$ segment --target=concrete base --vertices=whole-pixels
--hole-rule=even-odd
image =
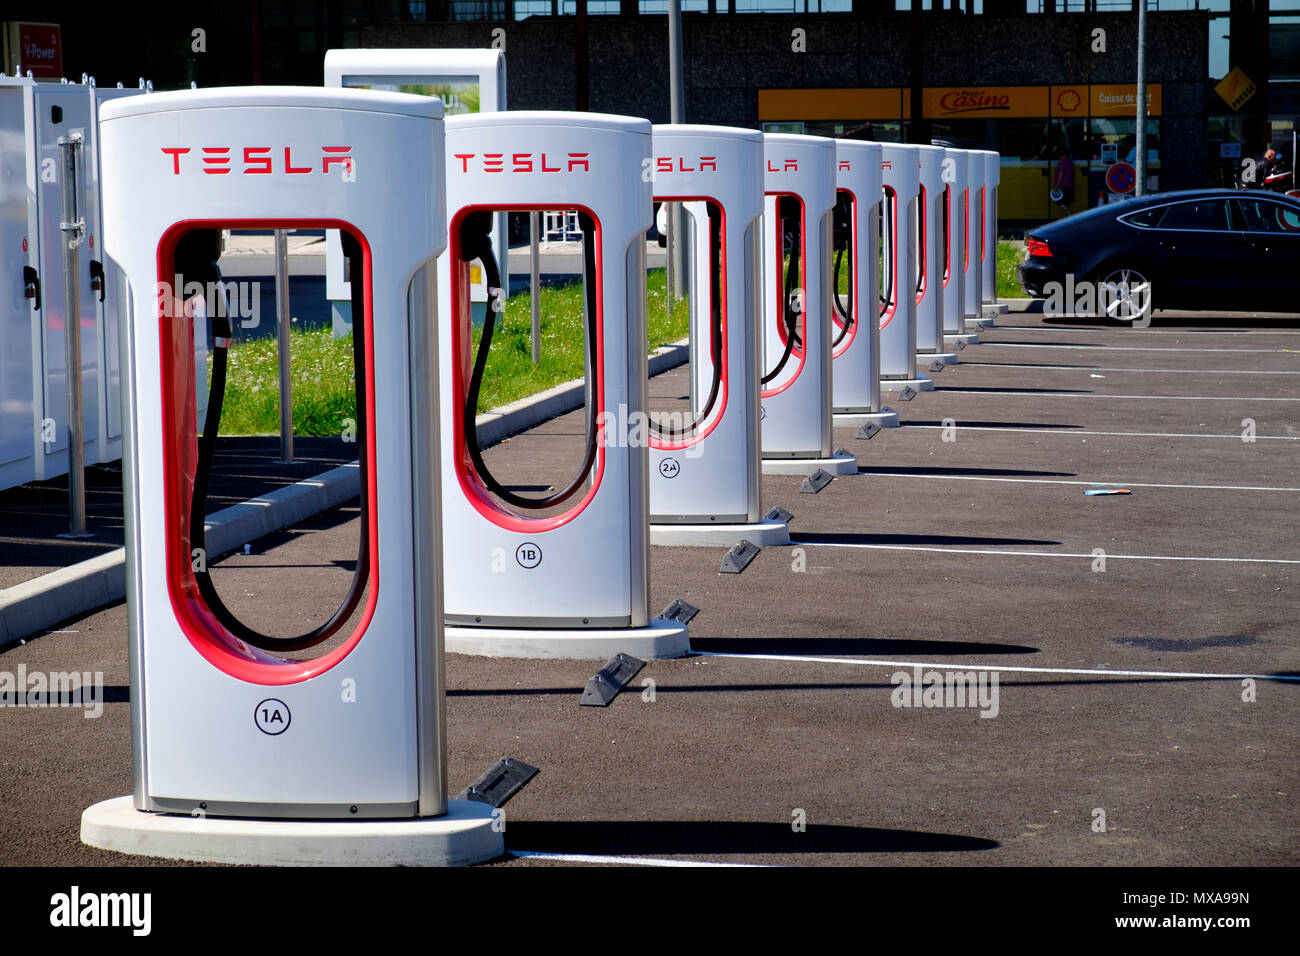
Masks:
[[[967,316],[965,320],[967,326],[971,326],[981,328],[990,328],[994,327],[994,317],[978,318]]]
[[[895,379],[881,379],[880,386],[882,391],[897,392],[908,386],[919,392],[934,390],[934,382],[928,376],[918,373],[917,378],[905,380]]]
[[[873,413],[833,413],[833,424],[837,427],[848,427],[857,428],[867,424],[874,424],[882,428],[888,428],[899,427],[900,423],[898,413],[892,410]]]
[[[978,334],[971,333],[969,334],[945,334],[945,346],[952,347],[958,343],[962,343],[967,346],[972,345],[979,344],[980,340]]]
[[[762,463],[762,473],[776,475],[810,475],[820,469],[834,475],[850,475],[858,473],[858,463],[856,457],[849,455],[812,459],[806,458],[763,458]]]
[[[748,541],[759,547],[788,545],[790,541],[788,524],[778,521],[760,521],[755,523],[737,524],[716,523],[704,524],[650,523],[650,541],[652,545],[696,547],[731,547],[741,541]]]
[[[689,633],[686,626],[676,622],[655,618],[644,628],[581,629],[505,628],[447,625],[445,629],[445,650],[449,652],[491,657],[605,660],[621,652],[643,659],[677,658],[690,653]]]
[[[994,317],[998,315],[1007,313],[1010,309],[1007,303],[982,303],[982,313],[983,317]]]
[[[937,360],[945,365],[953,365],[958,363],[959,359],[956,352],[938,352],[934,353],[917,353],[918,364],[923,364],[928,366]]]
[[[458,866],[489,861],[504,854],[504,834],[493,827],[492,807],[480,802],[449,800],[447,813],[442,817],[395,820],[296,820],[196,817],[137,811],[130,795],[99,802],[83,812],[80,839],[87,845],[125,854],[214,863],[263,866]]]

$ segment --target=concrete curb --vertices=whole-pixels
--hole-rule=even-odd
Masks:
[[[115,603],[125,597],[125,548],[120,548],[0,591],[0,646],[41,633],[55,624]],[[215,556],[234,550],[247,543],[343,503],[359,494],[359,468],[349,463],[214,513],[206,523],[208,552]],[[578,379],[477,416],[477,428],[482,446],[488,446],[583,405],[585,398],[585,380]],[[656,350],[649,358],[649,375],[656,375],[687,362],[689,353],[685,340]]]

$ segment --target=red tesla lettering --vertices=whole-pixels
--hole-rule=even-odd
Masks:
[[[671,158],[665,157],[661,157],[656,160],[656,170],[660,172],[672,172],[672,162]]]
[[[286,146],[284,151],[285,155],[285,172],[291,174],[306,174],[311,172],[311,167],[293,167],[291,157],[291,147]]]
[[[322,149],[325,154],[322,159],[322,173],[328,173],[331,164],[341,164],[346,170],[351,170],[350,146],[323,146]]]
[[[172,156],[173,164],[173,173],[179,175],[179,160],[181,155],[190,152],[190,148],[174,147],[164,147],[160,149],[164,154],[168,154]]]
[[[513,172],[520,173],[533,172],[533,162],[531,154],[526,154],[516,153],[511,156],[514,164]]]
[[[783,161],[783,166],[780,168],[773,166],[772,161],[768,159],[767,168],[767,172],[797,171],[797,159],[788,159]]]
[[[797,171],[797,160],[790,159],[785,161],[785,171]]]
[[[209,148],[204,147],[201,151],[204,153],[203,160],[205,167],[203,171],[207,174],[228,174],[230,170],[227,165],[230,161],[229,157],[223,154],[229,153],[229,147]]]
[[[692,167],[686,167],[684,158],[678,158],[678,171],[683,172],[691,172],[696,170]]]
[[[589,153],[584,152],[580,153],[572,152],[569,155],[568,171],[572,172],[577,170],[579,167],[584,171],[589,171]]]
[[[270,155],[257,155],[270,153],[271,147],[245,147],[242,155],[247,168],[242,171],[246,174],[272,174],[272,161]]]
[[[841,171],[851,171],[850,161],[845,160],[839,161],[838,169]]]
[[[541,153],[541,172],[556,172],[561,171],[561,167],[556,167],[552,168],[547,166],[547,158],[545,153]]]
[[[504,154],[496,153],[498,154],[484,154],[484,171],[488,173],[499,173],[504,171]]]
[[[883,161],[881,165],[882,169],[892,169],[892,161]]]
[[[701,157],[700,162],[699,170],[702,171],[708,170],[717,171],[716,156],[710,156],[708,157]]]
[[[468,160],[476,154],[454,154],[455,158],[461,159],[462,165],[462,172],[468,172]]]

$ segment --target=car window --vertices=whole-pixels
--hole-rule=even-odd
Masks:
[[[1178,202],[1170,206],[1159,226],[1162,229],[1226,231],[1230,229],[1228,201],[1219,197]]]
[[[1128,215],[1122,216],[1122,220],[1133,225],[1145,228],[1153,227],[1158,224],[1168,208],[1167,206],[1158,206]]]
[[[1243,198],[1236,201],[1242,216],[1244,229],[1251,232],[1286,233],[1300,232],[1300,210],[1271,200],[1255,198]]]

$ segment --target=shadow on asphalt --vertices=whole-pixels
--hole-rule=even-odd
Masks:
[[[795,832],[789,823],[726,821],[511,821],[509,827],[509,848],[537,852],[603,855],[881,853],[894,852],[964,852],[995,849],[1001,844],[985,838],[931,832],[809,823],[805,832]]]

